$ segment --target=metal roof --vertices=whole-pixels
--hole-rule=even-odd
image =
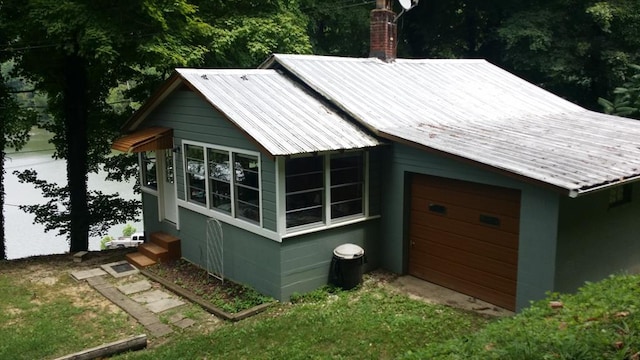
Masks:
[[[262,65],[268,67],[282,67],[375,133],[387,138],[446,153],[567,190],[571,196],[627,181],[636,180],[640,175],[640,121],[611,116],[586,110],[532,84],[483,60],[420,60],[398,59],[390,64],[374,58],[349,58],[301,55],[275,55]]]
[[[341,115],[337,111],[321,101],[317,96],[313,96],[300,85],[275,70],[195,69],[175,69],[179,76],[238,127],[251,137],[272,155],[286,155],[370,147],[380,145],[378,140]]]

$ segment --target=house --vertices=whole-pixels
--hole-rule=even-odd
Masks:
[[[258,69],[178,69],[125,125],[126,136],[116,141],[113,148],[140,153],[145,231],[169,233],[181,239],[182,257],[208,268],[213,262],[224,275],[283,301],[294,293],[309,291],[326,284],[334,247],[352,242],[366,249],[366,270],[384,268],[400,274],[409,274],[516,311],[551,291],[573,291],[585,281],[593,281],[620,271],[638,272],[640,261],[640,184],[640,122],[585,110],[482,60],[395,59],[395,16],[384,3],[372,13],[371,58],[352,58],[303,55],[273,55]]]

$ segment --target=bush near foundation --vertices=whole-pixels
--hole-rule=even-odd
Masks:
[[[434,344],[420,351],[407,353],[404,359],[583,359],[619,359],[640,360],[640,275],[614,275],[602,281],[595,283],[587,283],[575,294],[550,293],[545,300],[534,302],[531,306],[515,316],[491,323],[483,329],[471,335],[460,337],[444,343]]]

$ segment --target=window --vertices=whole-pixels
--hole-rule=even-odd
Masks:
[[[186,172],[188,201],[231,216],[256,223],[260,223],[260,177],[259,156],[226,150],[226,149],[185,144],[186,163],[185,174]]]
[[[231,172],[229,168],[229,154],[226,152],[210,149],[208,149],[209,169],[210,195],[210,207],[211,207],[231,215]]]
[[[622,186],[618,186],[611,189],[609,195],[609,206],[612,207],[620,205],[627,203],[631,201],[632,189],[631,184],[627,184]]]
[[[237,199],[236,204],[236,213],[238,217],[255,222],[259,222],[259,182],[258,159],[256,156],[243,155],[239,154],[234,154],[234,159],[236,179],[234,188]]]
[[[154,151],[141,152],[142,166],[142,186],[156,190],[158,186],[157,184],[156,163],[156,155]]]
[[[324,159],[321,155],[316,157],[292,159],[287,160],[285,165],[286,211],[286,223],[288,228],[323,221],[324,178]]]
[[[362,154],[354,155],[334,157],[331,158],[331,218],[334,219],[356,214],[362,214],[363,210],[363,193],[364,189],[363,182],[363,167]]]
[[[190,201],[206,205],[205,173],[204,148],[200,146],[186,145],[185,147],[186,161],[186,165],[185,169],[186,173],[187,189],[187,199]]]
[[[364,160],[363,153],[348,153],[331,155],[289,159],[285,163],[286,223],[287,228],[316,224],[325,224],[364,214],[364,195],[365,189]]]

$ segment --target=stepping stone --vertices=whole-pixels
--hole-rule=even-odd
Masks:
[[[128,295],[148,290],[152,287],[151,283],[146,280],[143,280],[136,282],[122,285],[117,287],[123,294]]]
[[[172,298],[163,299],[153,302],[147,303],[146,306],[148,309],[154,313],[159,313],[176,307],[180,306],[184,304],[184,302],[180,300]]]
[[[196,323],[193,319],[183,318],[185,319],[179,320],[181,321],[173,322],[172,324],[182,329],[184,329],[193,325]]]
[[[163,291],[159,290],[152,290],[154,291],[150,291],[139,294],[132,297],[133,300],[140,303],[149,303],[158,301],[164,299],[172,298],[173,297],[169,294]]]
[[[94,269],[75,271],[70,273],[73,278],[78,281],[93,277],[105,275],[107,274],[106,272],[99,268],[94,268]]]

